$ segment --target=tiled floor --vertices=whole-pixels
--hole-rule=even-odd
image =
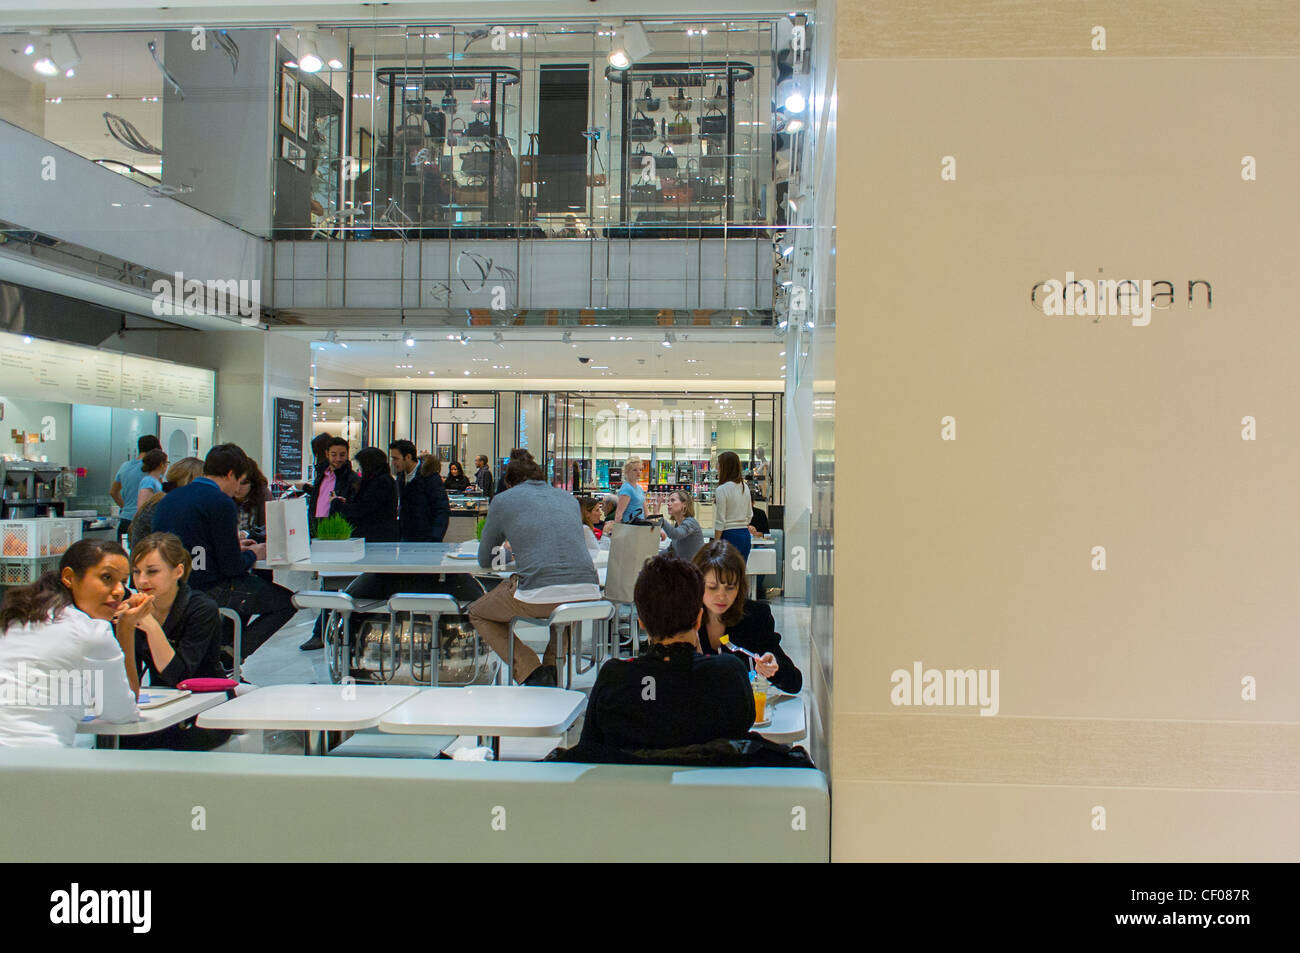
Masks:
[[[297,647],[311,636],[315,614],[304,610],[245,661],[242,678],[255,685],[294,684],[328,684],[330,680],[322,650],[303,652]],[[801,671],[807,672],[809,657],[809,608],[803,604],[778,598],[770,602],[784,649]],[[501,760],[538,760],[559,745],[576,743],[582,724],[580,719],[571,730],[567,743],[564,738],[503,738],[501,744]],[[265,733],[260,739],[254,734],[238,736],[220,750],[264,750],[269,753],[296,754],[302,751],[302,736],[292,732]],[[575,677],[574,689],[587,690],[593,683],[597,672],[593,670]],[[474,745],[477,739],[465,737],[458,740],[449,750]]]

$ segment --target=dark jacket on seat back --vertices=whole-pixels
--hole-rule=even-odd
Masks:
[[[424,541],[441,542],[446,532],[450,516],[449,500],[441,478],[435,467],[432,457],[425,457],[415,470],[398,478],[399,496],[399,528],[401,541]]]
[[[348,501],[334,501],[331,511],[343,516],[353,526],[352,537],[379,542],[394,542],[399,540],[398,507],[398,491],[395,479],[386,473],[362,479],[356,491]]]

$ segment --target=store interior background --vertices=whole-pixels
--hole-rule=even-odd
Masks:
[[[1203,0],[1133,9],[1120,2],[942,2],[922,14],[899,0],[845,0],[811,7],[810,124],[788,159],[798,185],[783,198],[755,196],[720,238],[672,238],[647,251],[626,236],[623,204],[585,208],[583,239],[508,239],[514,324],[481,324],[491,291],[458,284],[451,238],[368,234],[337,241],[300,222],[277,222],[278,131],[269,42],[254,155],[265,158],[238,189],[200,188],[158,213],[122,208],[128,227],[101,233],[76,214],[79,187],[102,203],[116,185],[69,164],[67,209],[6,190],[0,219],[41,223],[69,244],[121,259],[143,254],[161,272],[202,267],[186,246],[204,239],[217,268],[264,278],[269,305],[308,325],[259,331],[205,328],[201,356],[169,329],[107,330],[91,343],[216,370],[215,435],[269,451],[274,396],[315,401],[309,381],[337,393],[468,393],[680,392],[710,401],[733,394],[779,394],[787,548],[807,546],[814,710],[810,749],[831,780],[835,859],[1278,859],[1295,857],[1300,790],[1292,561],[1299,519],[1289,485],[1300,445],[1289,411],[1297,345],[1285,296],[1296,241],[1295,108],[1300,31],[1293,4],[1260,0],[1249,17]],[[1174,281],[1179,301],[1146,327],[1043,316],[1028,301],[1035,282],[1096,271]],[[892,706],[891,673],[918,660],[933,667],[1000,670],[1000,714]],[[36,167],[60,104],[41,105],[2,62],[9,154]],[[29,262],[0,248],[0,278],[123,309],[122,288],[32,274]],[[751,231],[759,217],[771,228],[780,208],[809,315],[791,322],[783,273]],[[652,375],[667,330],[710,348],[707,390],[683,365]],[[463,351],[470,362],[406,359],[404,316],[440,355]],[[492,336],[499,330],[539,362],[522,383]],[[611,368],[544,371],[576,343]],[[348,373],[331,329],[369,355],[366,373]],[[148,101],[121,113],[162,141],[179,134],[149,121]],[[1214,308],[1186,307],[1187,281],[1211,281]],[[95,151],[71,130],[60,144],[73,159]],[[559,227],[560,213],[494,225]],[[590,16],[589,4],[556,1],[555,15]],[[1260,440],[1240,440],[1243,415],[1260,420]],[[956,417],[958,441],[940,441],[940,420]],[[1259,179],[1242,181],[1242,156],[1259,159]],[[1242,677],[1260,680],[1257,701],[1241,700]],[[631,330],[596,329],[608,308]],[[1090,569],[1094,545],[1109,551],[1107,572]],[[592,114],[616,112],[613,96],[592,98]],[[732,2],[718,14],[776,14]],[[1105,25],[1108,50],[1091,49],[1095,26]],[[957,158],[957,180],[940,178],[947,155]],[[440,384],[412,384],[410,362]],[[149,96],[168,92],[153,74]],[[840,328],[837,299],[852,317]]]

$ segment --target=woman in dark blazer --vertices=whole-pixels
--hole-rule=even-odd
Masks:
[[[707,655],[723,651],[719,640],[725,634],[732,645],[747,649],[760,657],[753,665],[771,684],[783,692],[796,694],[802,689],[802,674],[781,647],[773,616],[767,604],[746,599],[746,565],[738,550],[725,540],[716,540],[698,551],[693,561],[705,579],[704,610],[698,633],[701,653]],[[747,663],[752,660],[742,656]]]
[[[377,447],[367,447],[358,452],[355,458],[361,473],[360,482],[350,498],[334,497],[330,512],[342,515],[353,527],[352,537],[377,542],[394,542],[399,540],[398,507],[398,492],[396,483],[389,471],[389,456]]]
[[[177,536],[170,533],[153,533],[141,540],[131,551],[132,578],[136,589],[153,597],[153,610],[137,624],[135,655],[141,674],[147,669],[152,686],[174,687],[191,677],[225,677],[220,654],[222,627],[217,604],[205,593],[189,588],[190,556]]]

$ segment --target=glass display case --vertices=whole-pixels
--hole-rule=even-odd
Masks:
[[[369,217],[376,229],[433,226],[512,224],[519,221],[519,180],[518,146],[520,70],[501,67],[450,67],[425,66],[381,68],[375,72],[376,115],[384,120],[374,139],[366,201],[371,202]]]
[[[684,227],[690,235],[693,227],[762,222],[759,182],[763,122],[755,90],[753,65],[735,61],[639,63],[626,70],[606,70],[606,77],[619,91],[620,120],[611,149],[615,164],[612,170],[621,225],[665,228]]]

